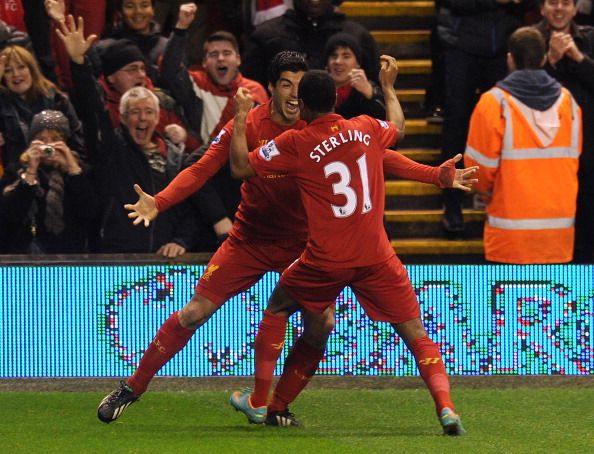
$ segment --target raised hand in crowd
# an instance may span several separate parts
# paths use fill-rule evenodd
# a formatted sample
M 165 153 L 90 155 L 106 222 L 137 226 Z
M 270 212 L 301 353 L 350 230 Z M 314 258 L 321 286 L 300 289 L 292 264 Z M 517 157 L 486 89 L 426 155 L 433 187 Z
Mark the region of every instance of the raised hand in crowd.
M 174 144 L 178 146 L 185 144 L 188 135 L 186 129 L 179 125 L 175 124 L 170 124 L 165 126 L 164 130 L 166 138 L 170 140 Z
M 366 98 L 370 98 L 373 94 L 373 88 L 367 79 L 367 74 L 366 76 L 365 71 L 360 68 L 353 68 L 349 73 L 349 84 L 356 90 L 362 93 Z
M 47 13 L 50 18 L 57 22 L 62 22 L 65 18 L 65 4 L 64 0 L 44 0 L 44 6 Z
M 176 28 L 181 29 L 187 29 L 191 24 L 194 20 L 198 10 L 196 3 L 185 3 L 180 6 L 179 11 L 178 19 L 176 24 Z
M 349 82 L 351 86 L 368 98 L 371 98 L 373 94 L 373 88 L 368 80 L 367 76 L 364 70 L 360 68 L 355 68 L 350 71 L 349 76 Z
M 151 221 L 157 217 L 158 213 L 156 206 L 154 197 L 144 192 L 138 184 L 134 184 L 134 189 L 139 197 L 138 201 L 134 204 L 124 204 L 124 209 L 131 211 L 128 215 L 129 218 L 133 219 L 133 224 L 137 225 L 143 222 L 145 227 L 149 226 Z
M 68 15 L 65 21 L 60 22 L 60 28 L 56 29 L 56 33 L 62 42 L 71 59 L 78 64 L 84 64 L 84 56 L 93 43 L 97 39 L 97 35 L 92 34 L 86 38 L 84 36 L 84 19 L 79 17 L 77 23 L 72 15 Z

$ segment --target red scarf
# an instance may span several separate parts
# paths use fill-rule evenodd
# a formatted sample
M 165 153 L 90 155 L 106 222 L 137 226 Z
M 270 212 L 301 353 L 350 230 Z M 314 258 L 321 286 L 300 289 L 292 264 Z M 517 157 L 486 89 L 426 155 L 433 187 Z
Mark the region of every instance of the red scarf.
M 352 86 L 347 84 L 347 85 L 342 86 L 337 88 L 337 98 L 336 107 L 340 106 L 341 105 L 347 100 L 351 93 L 353 88 Z
M 281 5 L 284 3 L 283 0 L 256 0 L 255 3 L 256 3 L 255 7 L 256 11 L 261 11 L 273 8 Z

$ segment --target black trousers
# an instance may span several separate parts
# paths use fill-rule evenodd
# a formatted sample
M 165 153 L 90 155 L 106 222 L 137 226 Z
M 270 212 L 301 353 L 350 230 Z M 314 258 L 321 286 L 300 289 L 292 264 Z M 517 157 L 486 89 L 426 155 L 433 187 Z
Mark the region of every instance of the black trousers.
M 466 145 L 470 117 L 480 95 L 494 86 L 496 82 L 504 78 L 507 73 L 506 56 L 488 57 L 473 55 L 452 47 L 445 50 L 445 84 L 444 117 L 442 137 L 442 160 L 449 159 L 459 153 L 464 153 Z M 443 191 L 445 208 L 461 207 L 463 191 L 452 189 L 448 189 Z M 464 167 L 461 160 L 458 167 Z

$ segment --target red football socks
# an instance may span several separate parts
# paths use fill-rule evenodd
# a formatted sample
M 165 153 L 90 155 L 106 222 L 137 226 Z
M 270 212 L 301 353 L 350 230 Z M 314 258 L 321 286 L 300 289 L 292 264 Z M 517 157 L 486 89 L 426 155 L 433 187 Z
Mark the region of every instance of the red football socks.
M 324 351 L 313 347 L 308 344 L 300 337 L 287 357 L 285 363 L 282 376 L 276 386 L 271 403 L 268 407 L 268 413 L 276 411 L 283 411 L 287 409 L 289 404 L 294 401 L 309 382 L 317 370 L 319 363 L 323 357 Z
M 255 383 L 254 390 L 250 398 L 251 405 L 254 407 L 259 407 L 267 405 L 271 385 L 275 367 L 284 345 L 287 321 L 287 317 L 277 315 L 265 310 L 263 317 L 260 323 L 255 342 Z
M 144 393 L 154 375 L 172 358 L 184 347 L 193 335 L 195 331 L 185 328 L 180 324 L 177 312 L 174 312 L 162 325 L 155 336 L 153 340 L 144 353 L 140 361 L 139 366 L 135 373 L 127 380 L 127 384 L 133 389 L 134 394 L 138 396 Z
M 448 407 L 454 411 L 454 407 L 450 395 L 450 387 L 448 378 L 442 358 L 437 345 L 430 339 L 426 335 L 413 341 L 410 348 L 415 358 L 420 374 L 433 397 L 438 415 L 444 407 Z

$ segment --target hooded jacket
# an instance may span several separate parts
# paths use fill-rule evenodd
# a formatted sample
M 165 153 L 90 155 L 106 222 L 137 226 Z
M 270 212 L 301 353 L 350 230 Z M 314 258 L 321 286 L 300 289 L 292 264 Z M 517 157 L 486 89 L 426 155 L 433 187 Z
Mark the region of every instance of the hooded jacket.
M 581 149 L 581 117 L 579 108 L 572 95 L 542 70 L 521 70 L 514 72 L 482 96 L 472 114 L 464 160 L 466 166 L 479 165 L 477 189 L 488 203 L 484 235 L 485 255 L 489 261 L 520 264 L 567 263 L 573 258 L 574 228 L 578 182 L 577 177 L 578 162 Z

